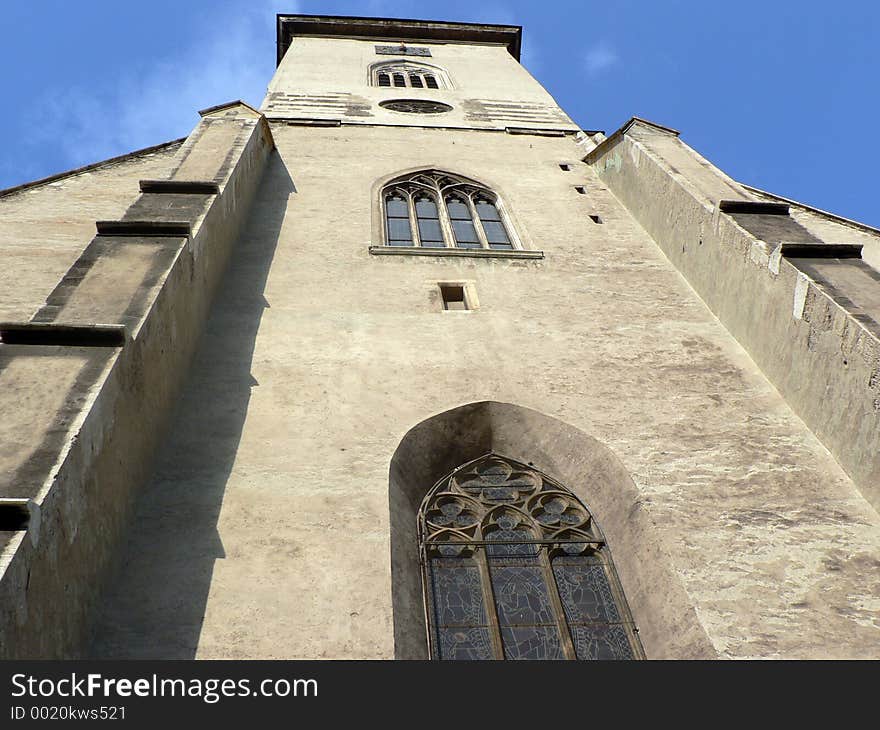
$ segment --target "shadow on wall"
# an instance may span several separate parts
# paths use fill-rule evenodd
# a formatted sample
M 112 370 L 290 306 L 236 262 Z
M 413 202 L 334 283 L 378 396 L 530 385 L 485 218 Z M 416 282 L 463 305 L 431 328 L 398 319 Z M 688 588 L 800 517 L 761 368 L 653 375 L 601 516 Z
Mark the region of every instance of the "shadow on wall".
M 243 229 L 213 303 L 211 314 L 149 482 L 141 493 L 118 570 L 102 600 L 88 656 L 95 658 L 120 659 L 193 659 L 197 652 L 215 561 L 226 556 L 216 527 L 230 471 L 236 456 L 253 386 L 258 385 L 251 374 L 254 344 L 266 303 L 263 294 L 290 194 L 297 191 L 278 153 L 271 153 L 247 224 Z
M 421 501 L 436 481 L 460 465 L 491 451 L 537 468 L 572 490 L 589 508 L 604 533 L 648 658 L 718 658 L 670 561 L 662 540 L 671 538 L 653 522 L 629 473 L 610 449 L 573 426 L 530 409 L 503 403 L 487 401 L 462 406 L 431 417 L 411 429 L 402 440 L 391 461 L 389 493 L 395 657 L 401 659 L 427 659 L 427 644 L 417 536 L 417 516 Z

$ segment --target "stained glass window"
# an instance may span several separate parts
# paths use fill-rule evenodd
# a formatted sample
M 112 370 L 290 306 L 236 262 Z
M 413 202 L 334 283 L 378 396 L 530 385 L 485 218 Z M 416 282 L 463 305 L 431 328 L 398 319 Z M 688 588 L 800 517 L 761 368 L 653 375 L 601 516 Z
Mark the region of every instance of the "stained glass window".
M 386 220 L 386 244 L 393 246 L 417 246 L 433 248 L 492 249 L 515 249 L 514 238 L 497 195 L 475 181 L 435 170 L 418 171 L 397 179 L 385 187 L 383 194 Z M 414 235 L 407 232 L 411 213 L 416 222 Z
M 603 537 L 589 510 L 572 492 L 534 468 L 495 454 L 488 454 L 462 466 L 438 482 L 425 497 L 419 515 L 419 537 L 423 569 L 430 652 L 433 659 L 543 659 L 638 659 L 644 655 Z

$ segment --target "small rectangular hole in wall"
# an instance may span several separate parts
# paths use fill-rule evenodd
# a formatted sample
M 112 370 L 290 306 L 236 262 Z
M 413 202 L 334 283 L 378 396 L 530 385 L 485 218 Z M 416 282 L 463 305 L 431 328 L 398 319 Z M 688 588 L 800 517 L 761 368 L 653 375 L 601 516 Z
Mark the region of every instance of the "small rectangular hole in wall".
M 562 171 L 570 171 L 571 169 L 570 165 L 566 163 L 561 163 L 560 162 L 559 167 Z
M 604 223 L 599 215 L 589 215 L 590 218 L 594 223 L 599 224 Z
M 583 195 L 587 194 L 584 186 L 574 186 L 575 191 L 579 194 Z
M 441 284 L 440 287 L 444 310 L 451 311 L 465 311 L 469 309 L 463 285 L 449 284 Z

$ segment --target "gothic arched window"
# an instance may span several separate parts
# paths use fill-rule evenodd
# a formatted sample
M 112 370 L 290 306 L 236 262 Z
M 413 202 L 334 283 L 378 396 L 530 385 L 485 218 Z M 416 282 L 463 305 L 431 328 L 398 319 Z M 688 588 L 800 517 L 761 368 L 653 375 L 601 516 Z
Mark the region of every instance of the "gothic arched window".
M 511 250 L 515 248 L 514 236 L 497 195 L 483 185 L 465 178 L 434 170 L 416 172 L 397 179 L 383 187 L 382 198 L 384 208 L 386 244 L 390 246 L 419 246 L 433 248 L 453 248 Z
M 448 80 L 443 72 L 439 69 L 406 61 L 393 61 L 377 64 L 371 68 L 371 85 L 383 87 L 408 88 L 444 89 L 449 87 Z
M 584 504 L 569 490 L 535 469 L 492 453 L 463 465 L 439 481 L 424 499 L 419 514 L 419 538 L 431 658 L 438 659 L 633 659 L 645 657 L 601 532 Z

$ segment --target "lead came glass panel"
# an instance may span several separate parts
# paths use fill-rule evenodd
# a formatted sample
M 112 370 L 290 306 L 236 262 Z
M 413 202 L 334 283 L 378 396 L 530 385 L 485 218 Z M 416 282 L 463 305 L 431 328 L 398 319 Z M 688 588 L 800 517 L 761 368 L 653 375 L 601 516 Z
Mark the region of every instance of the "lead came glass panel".
M 507 559 L 499 564 L 492 563 L 490 570 L 499 623 L 504 626 L 535 625 L 556 625 L 542 566 L 537 559 Z
M 575 623 L 599 621 L 604 622 L 620 622 L 621 618 L 615 603 L 604 565 L 596 558 L 579 556 L 553 559 L 552 566 L 560 596 L 569 622 Z
M 487 627 L 473 627 L 469 628 L 455 627 L 440 627 L 438 631 L 438 641 L 439 656 L 440 660 L 490 660 L 494 658 L 491 644 L 490 631 Z
M 619 624 L 598 624 L 594 625 L 571 626 L 570 629 L 578 660 L 628 660 L 634 658 L 629 638 L 623 626 Z
M 483 601 L 482 580 L 479 567 L 472 558 L 434 558 L 430 560 L 430 595 L 435 629 L 435 642 L 441 659 L 459 660 L 493 659 L 493 651 L 490 631 Z
M 480 570 L 475 561 L 468 558 L 446 558 L 431 558 L 432 588 L 434 598 L 435 620 L 439 626 L 487 625 L 482 595 Z
M 425 82 L 428 88 L 434 89 L 438 89 L 438 83 L 436 79 L 433 75 L 425 75 Z
M 490 454 L 461 466 L 435 485 L 423 502 L 419 515 L 421 543 L 429 558 L 426 569 L 428 616 L 434 659 L 630 659 L 643 657 L 635 628 L 623 604 L 609 556 L 604 551 L 604 540 L 586 506 L 571 492 L 530 466 Z M 452 216 L 464 214 L 457 195 L 443 198 Z M 424 209 L 428 215 L 436 205 Z
M 539 546 L 524 541 L 532 541 L 534 537 L 529 531 L 513 529 L 499 529 L 487 535 L 487 539 L 491 541 L 502 542 L 511 544 L 486 545 L 486 552 L 489 557 L 516 556 L 533 556 L 538 554 Z
M 558 630 L 554 627 L 534 627 L 501 627 L 501 632 L 505 658 L 509 660 L 562 660 L 566 658 L 559 640 Z
M 492 587 L 505 658 L 513 660 L 520 659 L 564 659 L 561 643 L 543 567 L 537 555 L 538 546 L 531 544 L 487 545 Z M 505 529 L 491 533 L 490 540 L 531 540 L 534 536 L 522 530 Z M 535 557 L 511 557 L 523 555 Z

